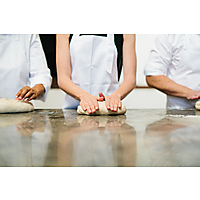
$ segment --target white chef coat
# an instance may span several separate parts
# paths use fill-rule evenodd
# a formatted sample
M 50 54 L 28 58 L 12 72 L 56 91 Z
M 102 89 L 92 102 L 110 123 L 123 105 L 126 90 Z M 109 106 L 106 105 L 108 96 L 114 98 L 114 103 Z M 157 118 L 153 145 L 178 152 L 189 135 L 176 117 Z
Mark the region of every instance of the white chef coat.
M 180 34 L 170 34 L 168 35 L 161 35 L 156 38 L 154 47 L 151 52 L 149 60 L 145 68 L 144 73 L 147 77 L 148 76 L 164 75 L 171 79 L 175 82 L 181 85 L 185 86 L 194 90 L 200 90 L 200 35 Z M 182 98 L 168 95 L 167 98 L 167 109 L 186 109 L 193 108 L 197 100 L 187 100 L 186 98 Z
M 38 34 L 4 34 L 0 36 L 0 79 L 1 83 L 0 92 L 0 98 L 6 98 L 15 99 L 15 96 L 20 89 L 27 85 L 31 87 L 37 84 L 42 84 L 45 88 L 45 94 L 36 98 L 45 101 L 48 92 L 50 88 L 52 79 L 49 68 L 47 67 L 47 63 L 45 57 L 42 47 L 40 39 Z

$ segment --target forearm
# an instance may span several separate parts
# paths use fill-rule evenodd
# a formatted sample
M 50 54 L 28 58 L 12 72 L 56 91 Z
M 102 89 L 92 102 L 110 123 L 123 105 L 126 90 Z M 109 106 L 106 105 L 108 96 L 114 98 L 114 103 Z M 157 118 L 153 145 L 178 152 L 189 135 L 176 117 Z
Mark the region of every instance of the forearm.
M 128 78 L 125 80 L 124 81 L 120 86 L 113 94 L 114 95 L 118 95 L 122 101 L 133 89 L 134 89 L 136 85 L 136 81 L 135 78 L 131 77 L 129 78 Z
M 157 76 L 147 76 L 146 79 L 147 82 L 150 87 L 153 87 L 159 90 L 168 95 L 174 96 L 181 97 L 185 98 L 190 99 L 191 94 L 194 92 L 193 90 L 189 88 L 182 85 L 176 83 L 172 80 L 169 78 L 163 75 L 159 75 Z
M 69 44 L 69 34 L 65 34 L 67 35 L 57 35 L 56 54 L 57 69 L 58 83 L 59 87 L 65 92 L 69 95 L 78 100 L 82 100 L 80 99 L 82 95 L 88 93 L 78 87 L 71 79 L 71 62 Z
M 78 100 L 81 101 L 81 97 L 87 94 L 90 94 L 80 88 L 73 82 L 72 81 L 70 78 L 66 77 L 62 76 L 64 77 L 58 77 L 58 84 L 61 89 L 69 95 Z
M 124 80 L 123 82 L 118 89 L 113 94 L 121 95 L 120 96 L 121 101 L 123 99 L 135 88 L 136 84 L 136 61 L 135 42 L 135 35 L 130 34 L 126 34 L 124 35 L 123 50 L 123 64 Z

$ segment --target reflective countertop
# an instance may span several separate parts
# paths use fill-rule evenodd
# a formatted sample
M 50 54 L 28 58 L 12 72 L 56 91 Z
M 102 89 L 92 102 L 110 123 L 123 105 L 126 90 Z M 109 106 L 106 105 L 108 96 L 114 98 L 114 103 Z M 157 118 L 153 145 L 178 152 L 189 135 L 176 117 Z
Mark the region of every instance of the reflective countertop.
M 24 167 L 34 166 L 43 167 L 41 166 L 60 167 L 70 166 L 73 167 L 104 167 L 113 167 L 122 166 L 126 167 L 165 166 L 200 166 L 200 111 L 192 110 L 153 110 L 149 109 L 143 110 L 128 110 L 125 115 L 111 116 L 92 116 L 78 115 L 75 110 L 36 110 L 30 113 L 6 114 L 0 114 L 0 166 L 26 166 Z

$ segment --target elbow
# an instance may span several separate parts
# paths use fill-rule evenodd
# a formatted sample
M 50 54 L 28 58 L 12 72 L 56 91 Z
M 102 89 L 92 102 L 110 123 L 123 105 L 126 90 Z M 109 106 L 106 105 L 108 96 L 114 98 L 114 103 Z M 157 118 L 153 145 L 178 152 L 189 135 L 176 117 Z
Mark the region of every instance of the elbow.
M 136 80 L 133 80 L 131 86 L 131 92 L 136 86 Z
M 130 89 L 130 93 L 136 86 L 136 80 L 133 80 L 133 79 L 129 81 Z
M 146 76 L 146 82 L 149 87 L 154 87 L 153 80 L 152 82 L 153 76 Z
M 63 83 L 61 78 L 59 76 L 57 82 L 57 83 L 60 89 L 63 89 Z

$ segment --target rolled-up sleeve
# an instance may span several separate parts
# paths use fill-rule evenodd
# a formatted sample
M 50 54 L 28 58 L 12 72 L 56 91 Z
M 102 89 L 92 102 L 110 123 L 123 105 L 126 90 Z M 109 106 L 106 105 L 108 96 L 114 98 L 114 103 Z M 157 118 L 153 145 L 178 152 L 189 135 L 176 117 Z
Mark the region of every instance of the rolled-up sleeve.
M 171 44 L 170 44 L 168 35 L 159 35 L 155 40 L 154 48 L 151 50 L 149 59 L 146 65 L 144 70 L 144 74 L 147 76 L 166 75 L 167 75 L 167 70 L 170 64 L 171 64 L 172 56 L 172 49 Z
M 43 84 L 43 85 L 45 88 L 45 94 L 42 96 L 40 96 L 36 99 L 40 100 L 45 101 L 47 96 L 48 91 L 49 91 L 51 86 L 52 78 L 50 74 L 50 70 L 47 66 L 47 64 L 45 56 L 41 43 L 40 39 L 38 34 L 33 34 L 32 36 L 31 34 L 30 47 L 30 51 L 29 49 L 30 56 L 29 60 L 30 64 L 30 78 L 29 76 L 30 86 L 32 87 L 37 84 Z

